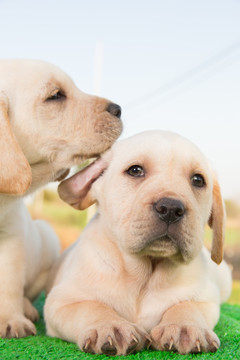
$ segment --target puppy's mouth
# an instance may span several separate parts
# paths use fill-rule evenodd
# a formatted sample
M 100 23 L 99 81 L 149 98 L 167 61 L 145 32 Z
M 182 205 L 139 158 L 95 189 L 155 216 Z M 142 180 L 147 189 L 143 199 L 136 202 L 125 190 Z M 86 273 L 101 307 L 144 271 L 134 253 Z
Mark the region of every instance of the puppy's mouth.
M 163 258 L 170 257 L 179 253 L 179 247 L 177 242 L 175 238 L 166 231 L 165 233 L 151 239 L 145 243 L 144 247 L 140 250 L 139 255 L 149 256 L 159 258 Z
M 69 173 L 70 171 L 70 169 L 62 169 L 56 173 L 53 181 L 61 181 L 65 179 Z
M 74 164 L 75 165 L 80 165 L 84 163 L 84 162 L 88 162 L 90 163 L 96 160 L 100 157 L 101 154 L 99 153 L 94 153 L 92 154 L 87 156 L 79 155 L 81 154 L 76 154 L 72 157 L 72 161 Z
M 85 167 L 89 166 L 96 161 L 97 161 L 100 156 L 100 154 L 93 154 L 89 157 L 84 157 L 81 155 L 74 155 L 72 159 L 72 163 L 75 165 L 80 167 L 81 168 L 80 171 L 84 169 Z M 69 168 L 65 168 L 60 170 L 55 174 L 54 181 L 58 181 L 60 182 L 66 178 L 70 172 L 70 170 Z

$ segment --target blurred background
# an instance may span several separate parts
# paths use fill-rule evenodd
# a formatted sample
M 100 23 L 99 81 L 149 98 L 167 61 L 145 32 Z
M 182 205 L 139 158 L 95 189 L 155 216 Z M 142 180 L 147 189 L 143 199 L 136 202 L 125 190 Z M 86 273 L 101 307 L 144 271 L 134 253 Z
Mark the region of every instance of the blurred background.
M 227 223 L 225 247 L 226 260 L 233 265 L 233 294 L 229 302 L 240 304 L 240 94 L 240 0 L 203 0 L 199 1 L 185 0 L 147 0 L 100 0 L 42 0 L 38 2 L 30 0 L 0 0 L 0 58 L 26 58 L 39 59 L 51 62 L 60 67 L 70 75 L 81 90 L 108 98 L 122 106 L 124 127 L 123 138 L 144 130 L 157 129 L 165 129 L 177 132 L 195 142 L 212 162 L 218 174 L 227 210 Z M 26 200 L 33 218 L 45 218 L 54 226 L 60 238 L 63 250 L 76 239 L 94 211 L 78 212 L 62 202 L 58 197 L 55 185 L 51 185 Z M 206 229 L 206 244 L 210 245 L 211 234 L 210 229 Z

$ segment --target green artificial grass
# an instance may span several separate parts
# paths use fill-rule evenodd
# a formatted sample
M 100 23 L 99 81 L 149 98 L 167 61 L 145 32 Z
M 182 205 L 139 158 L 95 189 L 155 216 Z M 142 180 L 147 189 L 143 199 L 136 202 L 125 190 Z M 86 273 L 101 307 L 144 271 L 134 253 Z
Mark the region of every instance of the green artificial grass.
M 50 338 L 45 335 L 45 328 L 42 315 L 42 311 L 44 300 L 44 295 L 41 295 L 35 304 L 40 313 L 40 319 L 36 325 L 38 333 L 34 336 L 21 339 L 0 339 L 0 360 L 12 360 L 16 359 L 23 360 L 41 360 L 39 359 L 52 360 L 68 359 L 75 360 L 79 359 L 88 360 L 120 359 L 131 360 L 142 360 L 175 359 L 179 360 L 198 359 L 204 359 L 208 360 L 220 359 L 229 360 L 227 359 L 240 360 L 240 306 L 236 305 L 223 304 L 221 308 L 221 316 L 215 330 L 221 341 L 221 346 L 216 353 L 181 355 L 170 352 L 163 352 L 148 350 L 126 356 L 118 356 L 114 357 L 103 355 L 92 355 L 81 352 L 75 344 L 69 343 L 56 338 Z

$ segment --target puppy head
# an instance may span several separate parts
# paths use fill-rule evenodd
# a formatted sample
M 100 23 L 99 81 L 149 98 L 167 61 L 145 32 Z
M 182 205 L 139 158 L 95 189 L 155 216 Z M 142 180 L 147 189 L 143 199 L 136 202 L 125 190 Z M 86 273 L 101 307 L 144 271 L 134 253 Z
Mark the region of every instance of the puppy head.
M 72 166 L 100 154 L 108 149 L 121 133 L 122 125 L 120 118 L 121 110 L 119 106 L 104 99 L 88 95 L 80 91 L 66 74 L 53 65 L 38 61 L 16 60 L 0 61 L 0 130 L 1 144 L 5 145 L 0 157 L 1 169 L 0 193 L 13 194 L 21 194 L 59 178 Z
M 115 144 L 102 158 L 97 167 L 97 163 L 85 170 L 84 176 L 88 179 L 86 189 L 80 173 L 74 176 L 74 181 L 70 178 L 62 183 L 59 188 L 60 197 L 77 208 L 84 208 L 97 199 L 99 207 L 101 226 L 112 238 L 116 240 L 123 251 L 140 256 L 149 256 L 155 258 L 170 258 L 175 261 L 189 262 L 198 254 L 202 247 L 204 228 L 208 220 L 213 229 L 212 259 L 219 264 L 222 259 L 222 248 L 224 228 L 224 209 L 219 187 L 207 160 L 195 145 L 187 140 L 175 134 L 159 131 L 154 132 L 146 132 Z M 94 179 L 107 167 L 104 174 L 93 183 L 90 179 Z

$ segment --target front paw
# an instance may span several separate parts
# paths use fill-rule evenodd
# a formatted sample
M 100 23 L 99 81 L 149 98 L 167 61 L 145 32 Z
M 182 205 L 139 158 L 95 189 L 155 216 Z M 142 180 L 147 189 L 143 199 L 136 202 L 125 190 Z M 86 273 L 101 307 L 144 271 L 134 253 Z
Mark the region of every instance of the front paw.
M 149 337 L 144 332 L 140 330 L 130 323 L 124 322 L 112 321 L 114 322 L 106 323 L 100 322 L 95 325 L 94 328 L 89 328 L 84 334 L 80 335 L 78 341 L 78 345 L 82 351 L 90 353 L 112 355 L 127 355 L 133 352 L 138 351 L 142 349 L 146 343 Z
M 0 317 L 0 337 L 5 338 L 20 338 L 32 335 L 36 335 L 36 329 L 33 323 L 22 315 L 14 317 L 11 319 L 1 319 Z
M 193 326 L 181 326 L 173 324 L 168 325 L 164 326 L 159 325 L 152 329 L 151 333 L 152 341 L 152 347 L 158 350 L 167 351 L 175 351 L 181 354 L 193 353 L 206 352 L 216 352 L 220 344 L 220 342 L 216 334 L 212 331 L 207 329 L 203 329 Z
M 35 322 L 39 320 L 39 315 L 37 310 L 27 298 L 24 298 L 24 313 L 25 317 L 33 322 Z

